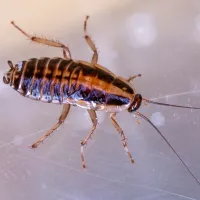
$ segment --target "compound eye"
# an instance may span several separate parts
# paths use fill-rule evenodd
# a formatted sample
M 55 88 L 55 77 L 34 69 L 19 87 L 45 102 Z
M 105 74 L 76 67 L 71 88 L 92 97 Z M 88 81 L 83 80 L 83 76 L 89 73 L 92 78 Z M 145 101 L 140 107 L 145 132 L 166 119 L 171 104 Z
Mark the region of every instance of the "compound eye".
M 134 99 L 129 108 L 128 109 L 129 112 L 133 112 L 137 110 L 138 110 L 141 105 L 142 101 L 142 96 L 140 94 L 136 94 Z

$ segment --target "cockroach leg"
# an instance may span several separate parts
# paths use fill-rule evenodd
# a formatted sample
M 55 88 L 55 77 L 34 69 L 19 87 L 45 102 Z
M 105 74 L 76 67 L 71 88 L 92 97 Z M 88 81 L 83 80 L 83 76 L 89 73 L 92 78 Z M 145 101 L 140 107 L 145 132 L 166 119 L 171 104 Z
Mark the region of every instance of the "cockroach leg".
M 114 118 L 116 115 L 116 113 L 111 113 L 110 116 L 111 119 L 113 124 L 116 129 L 120 134 L 122 139 L 122 143 L 125 150 L 130 158 L 131 162 L 134 163 L 134 161 L 131 154 L 128 149 L 127 144 L 126 138 L 124 133 L 120 126 L 119 126 L 117 122 Z
M 134 79 L 138 77 L 141 77 L 141 74 L 136 74 L 138 75 L 131 76 L 126 80 L 129 82 L 130 82 Z
M 63 48 L 63 57 L 66 58 L 67 58 L 67 55 L 65 50 Z
M 8 61 L 8 65 L 9 65 L 11 69 L 14 69 L 13 63 L 10 61 Z
M 83 148 L 84 146 L 91 137 L 96 128 L 98 122 L 96 112 L 93 110 L 87 110 L 90 116 L 91 120 L 93 124 L 92 128 L 90 132 L 84 140 L 82 140 L 81 145 L 81 156 L 82 164 L 83 168 L 86 168 L 84 160 L 84 155 Z
M 63 54 L 65 51 L 65 53 L 64 57 L 66 58 L 67 57 L 66 53 L 67 51 L 70 59 L 71 57 L 71 53 L 68 47 L 58 41 L 51 40 L 44 38 L 36 37 L 28 34 L 18 26 L 13 22 L 15 21 L 11 21 L 11 24 L 17 29 L 24 35 L 30 39 L 31 41 L 39 43 L 50 46 L 55 47 L 62 48 L 63 50 Z
M 93 55 L 91 63 L 93 64 L 97 64 L 98 60 L 98 56 L 97 49 L 94 43 L 91 39 L 87 32 L 87 22 L 89 18 L 89 16 L 86 16 L 86 18 L 84 22 L 84 36 L 86 41 L 90 47 L 93 52 L 94 52 Z
M 65 120 L 68 115 L 68 114 L 70 110 L 70 104 L 64 104 L 63 107 L 63 109 L 58 121 L 52 128 L 48 130 L 44 136 L 40 138 L 33 144 L 32 145 L 31 147 L 33 148 L 37 148 L 39 144 L 43 142 L 46 138 L 50 136 L 53 132 L 54 131 L 63 123 L 64 123 Z

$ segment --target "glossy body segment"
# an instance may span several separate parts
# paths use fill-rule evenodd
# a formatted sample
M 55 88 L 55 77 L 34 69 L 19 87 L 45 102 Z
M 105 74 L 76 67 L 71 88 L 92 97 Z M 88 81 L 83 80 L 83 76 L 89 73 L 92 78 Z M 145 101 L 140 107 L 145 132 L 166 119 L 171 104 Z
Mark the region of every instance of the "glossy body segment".
M 88 109 L 92 108 L 98 110 L 103 110 L 115 107 L 121 107 L 127 108 L 133 97 L 134 91 L 128 83 L 102 67 L 97 64 L 93 64 L 82 61 L 75 61 L 70 59 L 56 58 L 48 58 L 47 57 L 38 59 L 34 58 L 27 61 L 18 62 L 18 66 L 13 76 L 13 80 L 12 84 L 13 88 L 23 95 L 32 99 L 59 104 L 65 104 L 67 103 L 84 107 Z

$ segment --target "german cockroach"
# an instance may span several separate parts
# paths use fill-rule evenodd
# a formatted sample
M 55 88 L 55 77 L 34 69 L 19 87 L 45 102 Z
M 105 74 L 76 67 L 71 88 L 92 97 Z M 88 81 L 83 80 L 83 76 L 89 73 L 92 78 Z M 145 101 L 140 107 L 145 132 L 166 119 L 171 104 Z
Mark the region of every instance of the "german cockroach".
M 68 115 L 71 105 L 87 109 L 93 125 L 91 130 L 88 135 L 81 143 L 81 157 L 83 168 L 85 168 L 83 149 L 84 146 L 91 136 L 96 128 L 98 120 L 97 118 L 96 111 L 104 111 L 109 113 L 111 121 L 114 126 L 119 133 L 122 139 L 122 144 L 132 163 L 134 163 L 132 156 L 128 149 L 125 134 L 115 119 L 116 114 L 123 111 L 127 111 L 130 113 L 134 113 L 145 120 L 155 128 L 155 129 L 165 141 L 199 185 L 200 183 L 165 137 L 150 120 L 139 112 L 138 111 L 142 103 L 149 103 L 173 107 L 196 109 L 200 109 L 200 108 L 175 105 L 161 103 L 142 98 L 142 95 L 137 93 L 130 82 L 137 77 L 142 76 L 139 74 L 131 77 L 127 79 L 117 76 L 107 69 L 98 64 L 98 57 L 97 48 L 87 33 L 87 21 L 89 17 L 88 15 L 84 22 L 84 37 L 87 43 L 93 52 L 93 56 L 91 62 L 72 59 L 70 51 L 68 47 L 58 41 L 49 40 L 45 38 L 41 38 L 29 35 L 13 22 L 10 23 L 24 35 L 34 42 L 50 46 L 57 47 L 62 49 L 64 58 L 57 57 L 53 58 L 44 57 L 39 59 L 35 58 L 20 62 L 14 66 L 11 61 L 7 61 L 10 69 L 3 77 L 3 82 L 6 84 L 10 84 L 11 87 L 22 95 L 38 101 L 59 104 L 63 104 L 63 109 L 57 123 L 42 137 L 32 144 L 31 148 L 37 148 L 39 144 L 45 140 L 56 129 L 64 122 Z

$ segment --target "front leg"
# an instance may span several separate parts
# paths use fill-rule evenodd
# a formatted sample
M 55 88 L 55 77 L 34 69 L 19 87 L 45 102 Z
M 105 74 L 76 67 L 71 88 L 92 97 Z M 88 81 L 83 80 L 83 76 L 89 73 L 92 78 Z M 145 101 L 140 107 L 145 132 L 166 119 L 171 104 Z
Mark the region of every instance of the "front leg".
M 128 149 L 127 144 L 126 138 L 124 133 L 120 126 L 119 126 L 117 122 L 114 118 L 116 115 L 116 113 L 112 113 L 111 112 L 110 117 L 114 126 L 119 133 L 122 139 L 122 144 L 130 159 L 133 164 L 134 162 L 134 161 L 131 154 Z
M 130 82 L 136 78 L 139 77 L 141 77 L 141 74 L 136 74 L 138 75 L 131 76 L 126 80 L 129 82 Z

